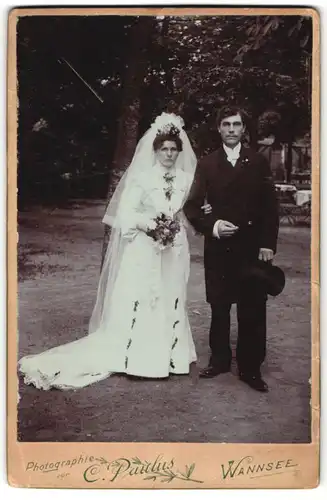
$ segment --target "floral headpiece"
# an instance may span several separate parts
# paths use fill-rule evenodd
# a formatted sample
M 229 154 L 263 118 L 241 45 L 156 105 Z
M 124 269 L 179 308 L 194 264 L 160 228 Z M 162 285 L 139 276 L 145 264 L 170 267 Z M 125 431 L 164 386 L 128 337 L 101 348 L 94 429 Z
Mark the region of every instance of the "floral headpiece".
M 171 123 L 164 126 L 157 131 L 156 136 L 167 135 L 171 136 L 172 138 L 177 137 L 179 137 L 180 133 L 180 130 L 173 124 Z
M 160 116 L 157 117 L 155 122 L 150 126 L 157 129 L 157 135 L 168 134 L 174 136 L 179 136 L 180 132 L 184 125 L 184 122 L 182 118 L 172 113 L 167 113 L 163 112 Z

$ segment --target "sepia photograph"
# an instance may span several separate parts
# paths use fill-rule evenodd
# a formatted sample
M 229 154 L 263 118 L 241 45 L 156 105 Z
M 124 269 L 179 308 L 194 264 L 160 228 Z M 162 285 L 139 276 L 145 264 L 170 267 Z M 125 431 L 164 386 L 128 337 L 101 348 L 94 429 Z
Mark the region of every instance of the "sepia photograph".
M 18 15 L 16 27 L 17 119 L 17 332 L 11 332 L 17 342 L 17 441 L 23 443 L 207 443 L 308 444 L 312 442 L 311 400 L 312 396 L 312 212 L 313 170 L 312 152 L 313 12 L 263 15 L 236 13 L 229 15 L 188 14 L 181 9 L 169 15 L 110 14 L 84 15 Z

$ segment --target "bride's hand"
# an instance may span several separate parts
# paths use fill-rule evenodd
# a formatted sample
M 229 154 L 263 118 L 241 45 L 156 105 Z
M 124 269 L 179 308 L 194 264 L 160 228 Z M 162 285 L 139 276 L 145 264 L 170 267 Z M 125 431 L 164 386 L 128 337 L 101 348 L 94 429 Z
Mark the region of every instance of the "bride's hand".
M 148 223 L 147 225 L 146 232 L 155 230 L 156 226 L 156 223 L 152 218 Z
M 211 205 L 207 203 L 208 204 L 206 204 L 202 206 L 201 207 L 201 208 L 204 212 L 205 215 L 211 214 L 212 212 L 212 207 Z
M 140 216 L 138 219 L 137 225 L 137 229 L 146 233 L 155 229 L 156 228 L 156 224 L 153 218 L 149 219 L 148 217 Z

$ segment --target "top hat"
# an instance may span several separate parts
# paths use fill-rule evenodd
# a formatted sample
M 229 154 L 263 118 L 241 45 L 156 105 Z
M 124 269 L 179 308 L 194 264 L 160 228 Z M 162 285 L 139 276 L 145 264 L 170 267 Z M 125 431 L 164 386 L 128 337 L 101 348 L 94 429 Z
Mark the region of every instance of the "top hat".
M 259 287 L 262 291 L 268 295 L 275 296 L 279 295 L 283 290 L 285 286 L 285 274 L 279 267 L 271 264 L 271 263 L 259 260 L 244 269 L 241 276 L 241 283 L 242 285 Z

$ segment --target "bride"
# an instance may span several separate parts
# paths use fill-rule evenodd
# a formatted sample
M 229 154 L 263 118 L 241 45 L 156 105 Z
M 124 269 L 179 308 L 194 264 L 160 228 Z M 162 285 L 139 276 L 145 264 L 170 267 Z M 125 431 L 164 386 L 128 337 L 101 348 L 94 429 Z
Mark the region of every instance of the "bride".
M 186 290 L 189 274 L 190 256 L 182 208 L 186 200 L 193 180 L 196 164 L 196 158 L 186 133 L 183 129 L 184 121 L 174 114 L 161 113 L 138 143 L 131 164 L 123 176 L 107 208 L 103 222 L 111 227 L 111 236 L 100 277 L 96 301 L 89 325 L 88 335 L 78 340 L 51 349 L 42 353 L 20 358 L 18 368 L 26 383 L 45 390 L 52 388 L 65 389 L 81 388 L 104 379 L 114 373 L 123 373 L 136 376 L 156 378 L 168 377 L 170 373 L 177 374 L 189 374 L 189 365 L 197 359 L 186 308 Z

